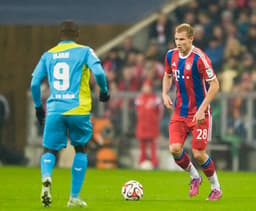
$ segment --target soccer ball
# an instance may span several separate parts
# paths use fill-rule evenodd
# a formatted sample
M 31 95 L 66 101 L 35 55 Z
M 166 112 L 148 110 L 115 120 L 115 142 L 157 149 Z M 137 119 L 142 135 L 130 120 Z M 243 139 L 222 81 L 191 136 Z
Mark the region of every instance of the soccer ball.
M 143 196 L 144 192 L 144 188 L 143 187 L 138 181 L 134 180 L 131 180 L 127 182 L 123 185 L 121 192 L 122 195 L 125 200 L 140 200 Z

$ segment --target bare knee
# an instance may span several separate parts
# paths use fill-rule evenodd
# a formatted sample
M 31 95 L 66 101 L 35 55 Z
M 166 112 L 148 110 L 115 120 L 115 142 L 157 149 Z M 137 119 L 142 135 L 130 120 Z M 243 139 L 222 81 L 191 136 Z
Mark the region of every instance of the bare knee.
M 88 149 L 87 144 L 83 146 L 74 146 L 75 152 L 78 153 L 86 153 L 87 151 L 87 147 Z
M 208 156 L 206 152 L 204 151 L 206 150 L 198 150 L 194 149 L 192 150 L 193 156 L 195 159 L 196 160 L 200 163 L 198 164 L 203 164 L 208 158 Z
M 171 154 L 175 157 L 177 157 L 182 153 L 183 147 L 181 144 L 171 144 L 170 146 L 169 144 L 169 149 Z

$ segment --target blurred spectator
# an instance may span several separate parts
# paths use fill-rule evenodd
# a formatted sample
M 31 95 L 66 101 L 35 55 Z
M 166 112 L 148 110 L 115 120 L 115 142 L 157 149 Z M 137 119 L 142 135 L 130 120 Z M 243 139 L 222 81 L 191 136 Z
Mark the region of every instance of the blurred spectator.
M 227 40 L 225 49 L 224 56 L 225 59 L 230 57 L 234 57 L 238 59 L 241 58 L 242 55 L 245 51 L 245 47 L 242 45 L 240 43 L 237 39 L 233 37 L 229 37 Z
M 148 47 L 145 52 L 145 56 L 148 58 L 156 60 L 162 62 L 164 61 L 164 53 L 163 49 L 160 49 L 160 47 L 158 43 L 154 40 L 151 40 Z
M 118 49 L 116 48 L 112 48 L 114 49 L 111 49 L 107 56 L 107 57 L 103 63 L 104 70 L 107 72 L 110 71 L 114 71 L 117 78 L 119 78 L 121 73 L 121 69 L 123 64 L 123 62 L 119 57 L 118 53 Z
M 116 135 L 119 135 L 121 131 L 121 124 L 120 126 L 121 116 L 122 98 L 121 98 L 115 95 L 119 92 L 117 84 L 115 81 L 111 81 L 110 83 L 109 81 L 109 89 L 112 96 L 110 101 L 107 103 L 104 114 L 104 117 L 106 117 L 112 121 Z
M 1 149 L 2 141 L 2 128 L 4 127 L 5 123 L 7 120 L 9 116 L 9 110 L 10 112 L 9 105 L 9 104 L 7 100 L 4 95 L 0 94 L 0 147 Z M 1 161 L 1 157 L 0 159 Z
M 137 97 L 135 101 L 137 116 L 136 133 L 136 137 L 139 142 L 140 150 L 139 165 L 143 164 L 143 162 L 147 160 L 146 152 L 148 143 L 150 145 L 151 153 L 151 157 L 150 159 L 154 168 L 158 168 L 157 149 L 157 138 L 159 135 L 160 122 L 160 118 L 162 113 L 161 100 L 158 96 L 153 93 L 152 88 L 152 81 L 146 80 L 143 84 L 141 91 L 141 94 Z
M 249 17 L 247 12 L 243 11 L 241 11 L 241 13 L 239 15 L 237 23 L 239 33 L 240 33 L 243 38 L 242 41 L 244 43 L 246 39 L 248 31 L 249 25 Z
M 119 84 L 119 90 L 122 91 L 136 91 L 138 90 L 140 86 L 139 81 L 135 74 L 134 69 L 135 71 L 134 66 L 130 66 L 132 65 L 128 66 L 124 66 L 123 68 L 121 81 L 120 79 Z
M 218 74 L 219 80 L 220 78 L 220 83 L 221 91 L 224 92 L 230 92 L 235 90 L 233 90 L 234 86 L 234 80 L 235 78 L 238 74 L 236 59 L 233 57 L 231 57 L 227 59 L 227 61 L 224 65 L 223 70 L 222 72 Z
M 251 73 L 251 77 L 253 85 L 253 91 L 256 91 L 256 67 L 255 65 Z
M 157 91 L 161 90 L 162 80 L 161 80 L 163 76 L 164 72 L 164 67 L 160 62 L 153 60 L 149 60 L 151 59 L 147 60 L 144 66 L 143 72 L 143 76 L 144 80 L 148 80 L 152 81 L 153 90 Z
M 232 38 L 234 37 L 235 38 L 241 43 L 242 43 L 244 39 L 237 29 L 237 26 L 233 23 L 231 24 L 229 24 L 226 28 L 225 33 L 226 31 L 227 38 L 231 37 Z
M 236 0 L 226 0 L 226 6 L 225 4 L 226 9 L 232 13 L 235 20 L 238 18 L 239 14 L 239 8 L 237 4 Z
M 149 35 L 150 40 L 156 40 L 159 45 L 162 46 L 166 46 L 168 41 L 169 41 L 172 33 L 172 25 L 168 18 L 166 14 L 162 12 L 160 12 L 159 11 L 157 20 L 150 26 L 150 30 Z
M 221 22 L 221 18 L 219 14 L 221 14 L 221 8 L 218 3 L 218 1 L 214 0 L 210 0 L 212 1 L 206 3 L 208 4 L 204 6 L 206 6 L 205 8 L 209 7 L 208 8 L 208 13 L 209 17 L 215 17 L 212 19 L 213 25 L 219 24 Z M 206 2 L 204 0 L 202 1 Z
M 216 74 L 217 74 L 221 71 L 222 63 L 224 61 L 222 61 L 224 53 L 224 47 L 221 43 L 218 38 L 214 37 L 212 38 L 211 38 L 209 42 L 209 46 L 205 51 L 205 52 L 211 60 L 212 61 L 212 65 Z
M 250 25 L 249 28 L 248 35 L 246 40 L 245 43 L 249 52 L 250 53 L 254 56 L 252 57 L 256 57 L 256 24 L 254 25 Z
M 204 11 L 200 11 L 198 15 L 198 19 L 201 26 L 202 25 L 203 28 L 205 33 L 207 34 L 211 34 L 213 26 L 213 23 L 208 14 L 208 12 Z
M 8 119 L 10 110 L 9 108 L 9 104 L 7 100 L 4 95 L 0 94 L 0 144 L 1 142 L 1 129 L 7 119 Z
M 217 24 L 213 27 L 212 36 L 212 37 L 216 37 L 224 46 L 226 42 L 226 35 L 224 31 L 220 25 L 218 24 Z
M 127 55 L 126 61 L 126 65 L 135 66 L 137 61 L 137 57 L 138 51 L 134 49 L 133 49 L 129 51 Z
M 111 69 L 105 72 L 107 81 L 109 82 L 107 83 L 118 81 L 120 77 L 120 75 L 118 78 L 117 73 L 117 72 Z
M 7 99 L 4 95 L 0 94 L 0 164 L 7 164 L 24 165 L 26 164 L 28 160 L 24 156 L 23 152 L 16 151 L 13 147 L 9 147 L 13 145 L 11 145 L 11 140 L 8 140 L 8 145 L 4 144 L 2 138 L 3 138 L 2 133 L 2 131 L 8 120 L 10 115 L 10 110 L 9 103 Z
M 231 111 L 231 115 L 229 115 L 229 120 L 228 125 L 229 127 L 228 132 L 235 135 L 245 138 L 247 134 L 246 129 L 246 124 L 247 120 L 246 113 L 247 115 L 246 108 L 246 101 L 241 97 L 236 97 L 231 100 L 229 110 Z M 253 82 L 249 73 L 248 72 L 244 72 L 241 77 L 241 78 L 239 82 L 236 86 L 234 90 L 235 92 L 240 93 L 247 93 L 253 91 Z
M 203 26 L 198 24 L 194 28 L 194 41 L 193 41 L 195 46 L 197 46 L 204 50 L 207 48 L 208 44 L 208 36 L 205 36 L 205 32 Z
M 133 40 L 134 39 L 130 36 L 127 36 L 124 40 L 121 47 L 120 46 L 119 52 L 119 56 L 123 61 L 127 61 L 128 56 L 129 52 L 133 51 L 137 51 L 137 50 L 134 45 Z
M 224 10 L 223 12 L 222 10 L 221 17 L 221 25 L 224 30 L 226 30 L 226 29 L 229 25 L 233 23 L 233 15 L 230 11 L 226 10 Z
M 244 72 L 251 72 L 253 70 L 254 66 L 254 60 L 253 56 L 249 53 L 245 53 L 242 57 L 242 62 L 239 62 L 240 65 L 239 66 L 240 70 L 239 68 L 239 73 L 242 74 Z
M 195 13 L 194 13 L 191 11 L 187 11 L 184 15 L 184 21 L 182 21 L 191 25 L 194 25 L 196 22 L 196 17 Z
M 236 3 L 238 7 L 242 9 L 247 8 L 251 7 L 250 6 L 250 4 L 251 0 L 236 0 Z

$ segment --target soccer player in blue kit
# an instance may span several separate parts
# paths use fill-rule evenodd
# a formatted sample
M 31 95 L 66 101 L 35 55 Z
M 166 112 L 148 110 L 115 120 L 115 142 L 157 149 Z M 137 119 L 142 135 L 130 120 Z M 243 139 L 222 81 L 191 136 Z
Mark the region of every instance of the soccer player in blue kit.
M 89 81 L 91 71 L 94 75 L 95 79 L 100 88 L 99 100 L 106 103 L 110 97 L 107 86 L 105 74 L 99 59 L 90 47 L 75 43 L 79 36 L 79 28 L 77 24 L 72 21 L 65 21 L 61 24 L 60 31 L 60 37 L 61 41 L 54 47 L 43 54 L 32 75 L 31 90 L 38 121 L 44 127 L 43 140 L 43 145 L 44 151 L 41 157 L 41 166 L 42 186 L 41 199 L 43 206 L 48 207 L 51 205 L 52 199 L 51 195 L 52 171 L 55 165 L 56 156 L 58 152 L 67 145 L 68 135 L 76 153 L 74 157 L 72 168 L 72 177 L 70 198 L 67 204 L 68 207 L 87 207 L 86 202 L 79 198 L 79 195 L 84 179 L 88 161 L 86 152 L 87 150 L 87 144 L 92 135 L 92 126 L 90 120 L 90 114 L 92 103 Z M 47 115 L 45 115 L 45 111 L 42 105 L 40 87 L 41 81 L 47 77 L 50 89 L 50 95 L 47 101 Z

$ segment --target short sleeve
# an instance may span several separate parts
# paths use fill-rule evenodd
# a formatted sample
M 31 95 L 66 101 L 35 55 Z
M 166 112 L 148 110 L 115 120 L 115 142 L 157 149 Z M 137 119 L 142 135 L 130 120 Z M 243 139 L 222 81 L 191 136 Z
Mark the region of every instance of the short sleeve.
M 200 73 L 206 81 L 210 81 L 216 78 L 216 75 L 214 71 L 212 66 L 211 61 L 207 55 L 203 54 L 201 55 L 200 56 L 198 60 L 198 69 Z
M 172 71 L 171 67 L 170 63 L 171 65 L 171 54 L 168 52 L 167 51 L 165 58 L 165 71 L 168 75 L 172 75 Z

